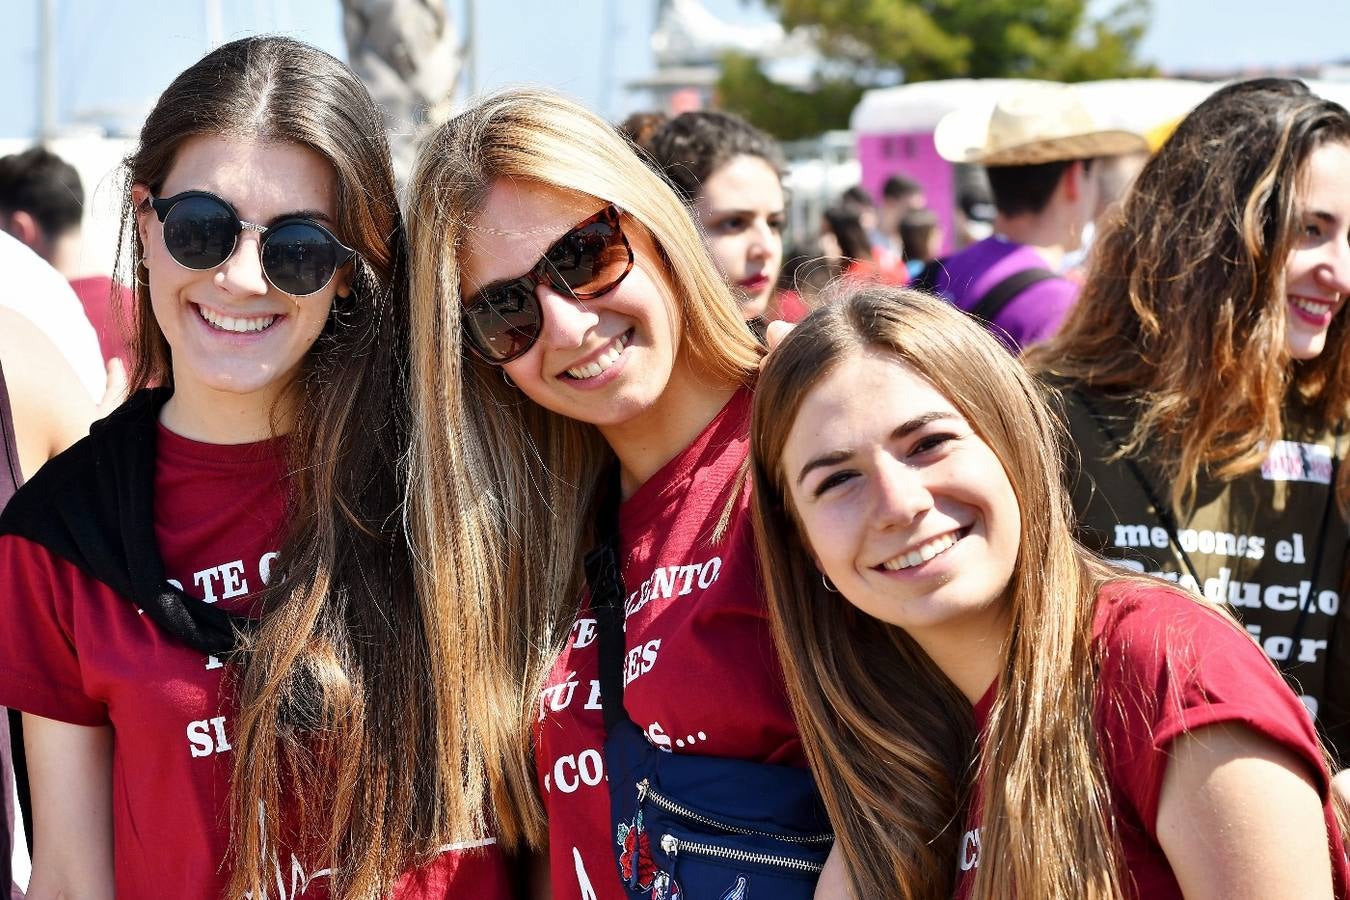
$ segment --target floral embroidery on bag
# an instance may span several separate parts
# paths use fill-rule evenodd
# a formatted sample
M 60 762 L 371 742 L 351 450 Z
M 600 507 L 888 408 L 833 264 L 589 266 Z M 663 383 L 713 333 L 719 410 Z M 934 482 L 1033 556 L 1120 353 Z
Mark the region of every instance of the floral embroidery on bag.
M 657 868 L 651 853 L 649 837 L 643 825 L 643 817 L 640 810 L 631 823 L 619 823 L 615 837 L 620 848 L 619 863 L 622 877 L 628 886 L 645 892 L 650 891 L 650 900 L 685 900 L 679 885 L 670 874 Z
M 619 861 L 622 877 L 628 885 L 646 891 L 652 887 L 657 870 L 652 858 L 649 838 L 643 827 L 642 814 L 639 810 L 632 823 L 620 823 L 617 830 L 617 841 L 621 850 Z

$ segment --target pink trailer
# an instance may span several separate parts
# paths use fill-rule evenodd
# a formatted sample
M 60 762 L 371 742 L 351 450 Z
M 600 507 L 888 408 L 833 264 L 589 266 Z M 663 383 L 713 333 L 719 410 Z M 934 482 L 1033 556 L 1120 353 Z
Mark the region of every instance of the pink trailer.
M 1006 90 L 1024 82 L 1013 79 L 956 79 L 909 84 L 868 91 L 852 113 L 850 125 L 855 135 L 863 187 L 879 200 L 883 183 L 893 174 L 901 173 L 923 184 L 928 201 L 950 242 L 955 204 L 955 167 L 937 155 L 932 136 L 938 121 L 947 113 L 965 106 L 991 107 Z M 1079 83 L 1086 105 L 1103 128 L 1124 128 L 1144 133 L 1184 115 L 1218 85 L 1173 79 L 1130 79 Z

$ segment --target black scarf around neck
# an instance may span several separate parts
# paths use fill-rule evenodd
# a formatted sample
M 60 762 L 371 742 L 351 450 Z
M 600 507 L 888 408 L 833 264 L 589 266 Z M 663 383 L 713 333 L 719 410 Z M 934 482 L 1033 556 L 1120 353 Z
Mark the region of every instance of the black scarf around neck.
M 154 529 L 154 487 L 158 413 L 171 394 L 170 388 L 139 390 L 107 418 L 94 424 L 89 435 L 43 466 L 13 497 L 0 516 L 0 535 L 17 535 L 41 546 L 137 605 L 163 630 L 185 645 L 207 654 L 224 656 L 236 648 L 239 634 L 252 626 L 252 618 L 227 612 L 188 595 L 167 581 Z

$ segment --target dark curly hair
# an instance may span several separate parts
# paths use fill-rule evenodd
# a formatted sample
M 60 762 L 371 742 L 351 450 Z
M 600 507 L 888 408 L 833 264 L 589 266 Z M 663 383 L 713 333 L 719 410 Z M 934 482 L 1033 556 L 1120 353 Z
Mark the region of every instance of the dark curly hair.
M 692 204 L 707 179 L 720 167 L 737 156 L 747 155 L 762 158 L 781 175 L 785 164 L 780 148 L 773 138 L 737 116 L 720 111 L 696 111 L 682 114 L 668 121 L 650 138 L 646 147 L 653 162 L 672 184 L 686 204 Z

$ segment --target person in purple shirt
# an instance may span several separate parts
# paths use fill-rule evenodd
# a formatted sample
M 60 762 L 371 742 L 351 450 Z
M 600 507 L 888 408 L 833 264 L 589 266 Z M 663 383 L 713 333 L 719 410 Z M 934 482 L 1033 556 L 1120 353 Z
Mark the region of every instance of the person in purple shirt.
M 938 153 L 950 162 L 985 165 L 997 211 L 991 236 L 929 266 L 915 278 L 914 285 L 937 293 L 984 321 L 1012 352 L 1052 336 L 1076 299 L 1078 284 L 1058 274 L 1066 254 L 1078 248 L 1098 206 L 1098 186 L 1091 169 L 1096 159 L 1147 150 L 1144 138 L 1131 132 L 1101 129 L 1093 120 L 1071 86 L 1054 84 L 1027 84 L 1004 95 L 991 109 L 959 109 L 942 118 L 933 134 Z

